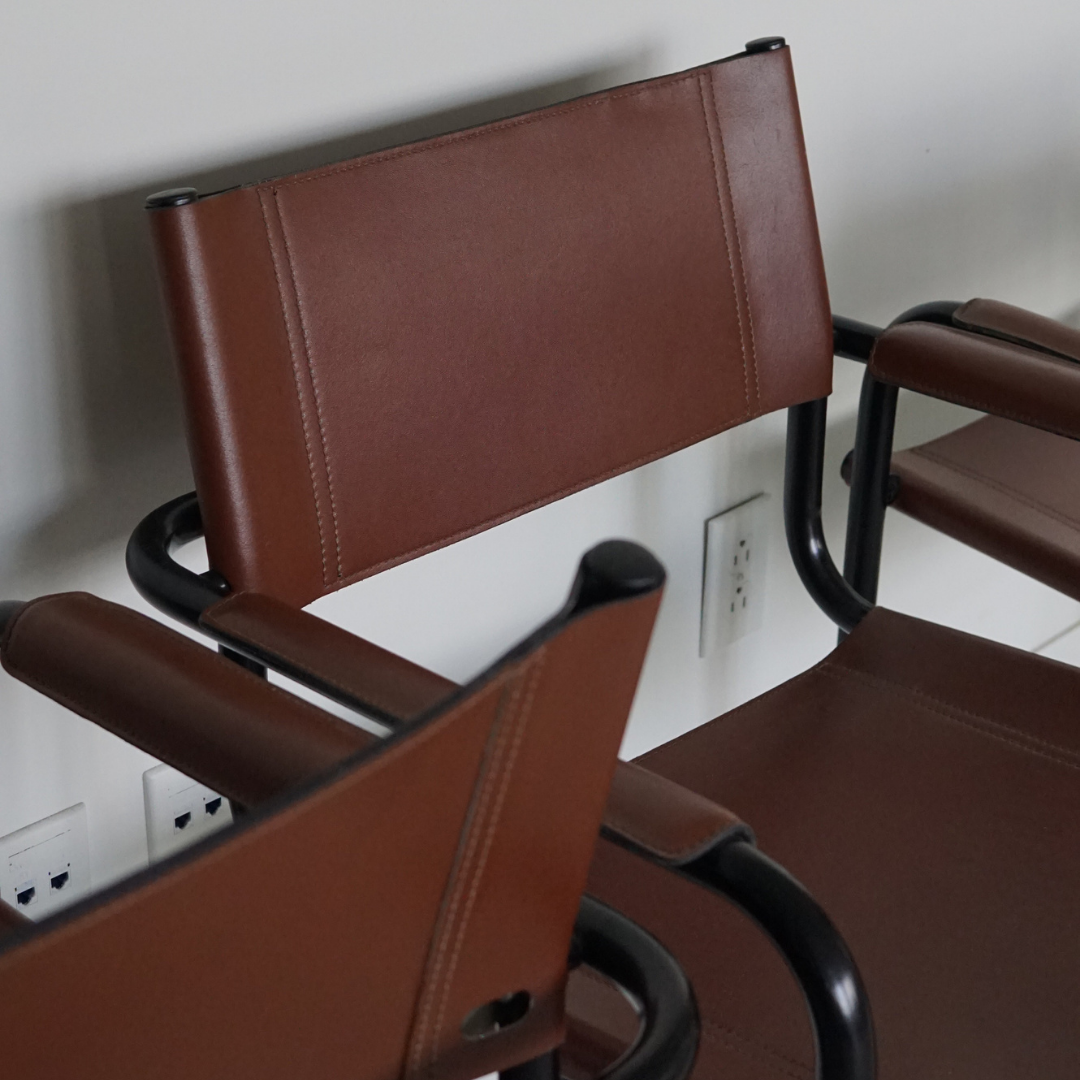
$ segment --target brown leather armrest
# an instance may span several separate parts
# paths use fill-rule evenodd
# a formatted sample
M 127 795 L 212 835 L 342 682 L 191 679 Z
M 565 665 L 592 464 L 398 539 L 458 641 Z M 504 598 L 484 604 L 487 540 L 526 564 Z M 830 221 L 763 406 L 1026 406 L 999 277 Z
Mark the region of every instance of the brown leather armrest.
M 458 687 L 455 683 L 332 624 L 268 596 L 243 591 L 214 604 L 201 615 L 200 624 L 220 640 L 258 658 L 268 666 L 349 705 L 363 704 L 365 713 L 390 723 L 411 719 L 449 696 Z
M 953 314 L 953 321 L 960 327 L 989 335 L 1080 363 L 1080 331 L 1054 320 L 1002 302 L 977 298 L 960 306 Z
M 870 358 L 869 371 L 880 380 L 1069 437 L 1080 438 L 1080 364 L 1051 353 L 956 327 L 926 322 L 908 322 L 889 327 L 879 337 Z
M 614 775 L 603 819 L 604 832 L 609 838 L 667 865 L 681 866 L 693 861 L 718 844 L 736 840 L 753 841 L 752 831 L 736 815 L 708 799 L 660 775 L 633 763 L 619 762 Z
M 49 596 L 30 602 L 9 620 L 0 642 L 3 665 L 9 673 L 72 710 L 241 804 L 250 807 L 305 779 L 321 773 L 371 742 L 372 736 L 270 684 L 206 648 L 137 613 L 81 592 Z

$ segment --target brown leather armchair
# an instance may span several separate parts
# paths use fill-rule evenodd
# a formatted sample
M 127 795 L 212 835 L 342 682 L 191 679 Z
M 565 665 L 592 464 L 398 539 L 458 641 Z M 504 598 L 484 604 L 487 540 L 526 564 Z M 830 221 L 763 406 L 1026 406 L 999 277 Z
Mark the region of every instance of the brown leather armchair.
M 566 607 L 467 686 L 453 691 L 386 740 L 374 738 L 146 617 L 82 593 L 0 605 L 0 656 L 9 674 L 212 786 L 244 808 L 237 825 L 37 925 L 0 901 L 0 1030 L 5 1076 L 104 1077 L 415 1077 L 464 1080 L 498 1068 L 520 1078 L 551 1075 L 551 1054 L 563 1038 L 567 955 L 613 979 L 641 1005 L 643 1028 L 634 1050 L 610 1070 L 615 1080 L 683 1080 L 693 1060 L 698 1031 L 692 993 L 675 961 L 651 938 L 608 907 L 580 898 L 610 775 L 660 596 L 664 571 L 641 547 L 609 542 L 586 555 Z
M 748 821 L 765 850 L 806 884 L 850 944 L 873 1002 L 882 1080 L 945 1075 L 963 1080 L 1072 1079 L 1080 1062 L 1075 990 L 1080 951 L 1074 925 L 1080 849 L 1080 671 L 876 607 L 841 577 L 824 542 L 820 514 L 823 449 L 834 340 L 790 61 L 783 39 L 762 39 L 726 60 L 440 138 L 210 196 L 174 189 L 149 200 L 185 396 L 197 489 L 144 521 L 129 545 L 129 571 L 145 596 L 256 665 L 270 665 L 390 724 L 450 690 L 445 682 L 300 611 L 316 597 L 773 410 L 789 410 L 785 516 L 791 556 L 810 593 L 849 636 L 835 652 L 803 675 L 618 769 L 588 889 L 649 928 L 686 966 L 702 1013 L 698 1077 L 870 1077 L 874 1067 L 858 983 L 810 949 L 804 892 L 762 880 L 743 860 L 753 848 L 712 843 Z M 590 1058 L 589 1033 L 612 1034 L 606 995 L 587 983 L 574 995 L 582 1058 Z M 198 577 L 170 561 L 171 546 L 204 532 L 212 570 Z M 797 984 L 766 938 L 779 941 L 807 996 L 816 1027 L 807 1021 Z
M 845 553 L 845 577 L 864 597 L 876 598 L 885 505 L 890 505 L 1076 599 L 1080 599 L 1080 422 L 1080 331 L 1007 304 L 978 298 L 965 303 L 935 302 L 912 308 L 884 330 L 837 318 L 837 351 L 866 364 L 856 448 L 845 463 L 845 478 L 854 483 Z M 902 387 L 982 410 L 990 415 L 925 444 L 891 455 L 897 391 Z

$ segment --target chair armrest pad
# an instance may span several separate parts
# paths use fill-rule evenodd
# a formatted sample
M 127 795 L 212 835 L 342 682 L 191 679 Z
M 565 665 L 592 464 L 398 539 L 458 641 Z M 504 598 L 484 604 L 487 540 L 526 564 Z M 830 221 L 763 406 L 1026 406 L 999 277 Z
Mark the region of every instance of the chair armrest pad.
M 996 337 L 1058 356 L 1065 359 L 1080 362 L 1080 331 L 1057 321 L 1002 302 L 976 298 L 961 305 L 953 314 L 953 321 L 962 328 Z
M 242 805 L 251 806 L 328 769 L 370 743 L 373 737 L 343 720 L 322 711 L 143 615 L 84 593 L 70 593 L 44 597 L 27 604 L 10 619 L 0 642 L 3 666 L 9 673 L 70 709 Z
M 751 830 L 734 814 L 708 799 L 660 775 L 633 763 L 620 761 L 615 771 L 603 820 L 603 830 L 607 838 L 669 866 L 681 866 L 691 862 L 719 844 L 734 840 L 753 841 Z
M 1080 365 L 1072 360 L 958 327 L 926 322 L 909 322 L 895 325 L 882 332 L 870 357 L 869 370 L 879 380 L 1073 438 L 1080 438 Z
M 200 618 L 200 625 L 220 640 L 252 656 L 268 666 L 351 706 L 362 704 L 366 713 L 391 723 L 411 719 L 446 698 L 458 688 L 455 683 L 328 622 L 268 596 L 246 591 L 231 595 L 207 609 Z

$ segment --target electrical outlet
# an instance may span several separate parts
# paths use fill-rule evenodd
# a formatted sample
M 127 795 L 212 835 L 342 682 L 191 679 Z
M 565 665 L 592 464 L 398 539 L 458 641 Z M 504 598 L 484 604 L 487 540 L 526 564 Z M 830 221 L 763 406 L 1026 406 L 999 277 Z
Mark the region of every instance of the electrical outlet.
M 143 781 L 147 842 L 150 862 L 155 862 L 182 849 L 231 823 L 232 813 L 229 800 L 170 766 L 162 764 L 143 772 Z
M 728 645 L 761 627 L 763 614 L 765 559 L 766 554 L 764 510 L 769 495 L 760 493 L 708 519 L 705 524 L 705 554 L 699 647 L 699 656 L 705 657 L 718 647 Z
M 87 822 L 85 804 L 80 803 L 0 838 L 0 898 L 30 919 L 37 920 L 71 904 L 90 891 L 90 881 Z

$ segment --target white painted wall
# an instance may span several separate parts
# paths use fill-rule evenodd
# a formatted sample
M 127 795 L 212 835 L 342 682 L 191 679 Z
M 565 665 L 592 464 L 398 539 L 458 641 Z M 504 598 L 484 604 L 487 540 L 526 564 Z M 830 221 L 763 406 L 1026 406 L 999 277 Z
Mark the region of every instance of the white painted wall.
M 736 51 L 749 38 L 780 32 L 792 43 L 834 309 L 882 322 L 921 299 L 993 296 L 1059 317 L 1080 303 L 1080 67 L 1080 7 L 1070 0 L 1032 0 L 1022 5 L 963 0 L 883 5 L 773 0 L 543 0 L 374 3 L 370 0 L 190 0 L 182 7 L 112 0 L 80 5 L 41 0 L 0 6 L 0 573 L 0 594 L 9 598 L 79 587 L 141 607 L 121 569 L 124 539 L 143 512 L 191 486 L 140 206 L 143 194 L 194 179 L 205 188 L 296 168 L 617 82 L 687 67 Z M 783 416 L 766 418 L 319 602 L 315 610 L 453 676 L 471 674 L 560 603 L 581 549 L 608 535 L 632 536 L 652 547 L 669 567 L 670 582 L 625 749 L 633 753 L 686 729 L 814 662 L 829 649 L 835 633 L 801 590 L 784 552 L 780 516 Z M 0 835 L 82 799 L 88 806 L 93 873 L 99 885 L 145 860 L 140 774 L 152 761 L 4 677 L 0 679 Z M 882 601 L 1032 649 L 1080 619 L 1080 606 L 898 516 L 889 523 Z M 704 518 L 761 488 L 773 493 L 765 627 L 708 662 L 696 657 Z M 826 512 L 838 549 L 845 501 L 835 470 L 852 437 L 859 369 L 838 361 Z M 941 405 L 904 401 L 901 443 L 955 427 L 964 413 Z

